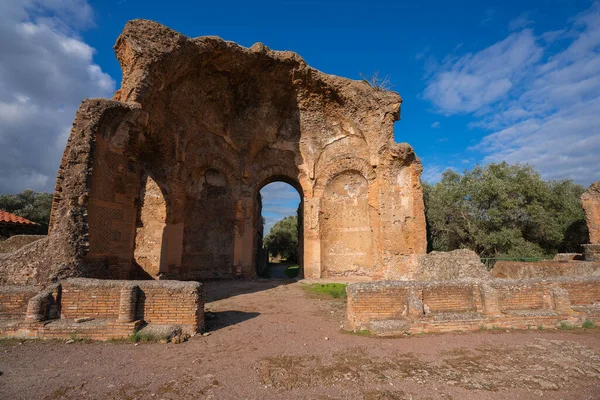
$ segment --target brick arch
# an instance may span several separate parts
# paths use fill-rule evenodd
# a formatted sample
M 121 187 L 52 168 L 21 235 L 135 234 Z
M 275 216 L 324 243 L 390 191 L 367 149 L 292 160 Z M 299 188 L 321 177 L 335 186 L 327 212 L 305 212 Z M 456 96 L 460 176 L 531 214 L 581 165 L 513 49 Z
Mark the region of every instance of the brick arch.
M 305 190 L 302 185 L 302 178 L 303 174 L 301 174 L 297 167 L 278 165 L 273 165 L 262 169 L 253 177 L 251 186 L 256 194 L 266 185 L 273 182 L 281 181 L 289 184 L 297 190 L 302 198 L 304 196 Z

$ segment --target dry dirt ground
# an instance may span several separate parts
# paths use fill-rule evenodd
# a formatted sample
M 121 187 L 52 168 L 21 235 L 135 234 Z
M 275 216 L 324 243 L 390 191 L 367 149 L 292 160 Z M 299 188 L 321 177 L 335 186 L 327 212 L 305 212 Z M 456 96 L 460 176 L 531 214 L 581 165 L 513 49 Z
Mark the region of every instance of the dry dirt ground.
M 259 280 L 248 282 L 236 281 L 209 283 L 205 285 L 210 336 L 197 336 L 182 344 L 124 343 L 5 342 L 0 347 L 0 398 L 7 399 L 379 399 L 600 399 L 600 330 L 500 332 L 492 331 L 382 339 L 344 333 L 340 329 L 345 310 L 343 301 L 320 299 L 308 296 L 302 288 L 302 284 L 271 280 Z

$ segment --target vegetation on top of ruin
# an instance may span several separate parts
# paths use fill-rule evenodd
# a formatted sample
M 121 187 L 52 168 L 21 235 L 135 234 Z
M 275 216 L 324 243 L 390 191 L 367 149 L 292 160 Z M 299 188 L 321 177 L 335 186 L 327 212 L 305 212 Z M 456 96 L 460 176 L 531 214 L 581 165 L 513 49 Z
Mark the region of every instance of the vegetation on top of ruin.
M 462 173 L 447 170 L 440 181 L 433 185 L 423 183 L 428 235 L 429 250 L 448 251 L 461 248 L 471 249 L 482 257 L 552 257 L 558 252 L 579 252 L 581 243 L 588 243 L 588 233 L 580 197 L 586 188 L 569 180 L 557 181 L 545 181 L 531 166 L 521 164 L 511 165 L 504 162 L 478 166 Z
M 391 82 L 390 77 L 386 75 L 385 77 L 380 77 L 377 70 L 373 75 L 367 76 L 361 73 L 360 75 L 364 82 L 368 84 L 372 87 L 379 91 L 392 91 L 394 86 Z

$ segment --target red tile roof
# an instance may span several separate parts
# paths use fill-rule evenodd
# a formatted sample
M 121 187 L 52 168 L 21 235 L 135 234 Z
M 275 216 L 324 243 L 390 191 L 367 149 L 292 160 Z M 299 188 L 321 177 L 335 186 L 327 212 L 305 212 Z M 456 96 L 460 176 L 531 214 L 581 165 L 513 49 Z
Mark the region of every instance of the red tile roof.
M 0 223 L 16 224 L 29 225 L 37 225 L 36 223 L 24 218 L 8 212 L 1 210 L 0 211 Z

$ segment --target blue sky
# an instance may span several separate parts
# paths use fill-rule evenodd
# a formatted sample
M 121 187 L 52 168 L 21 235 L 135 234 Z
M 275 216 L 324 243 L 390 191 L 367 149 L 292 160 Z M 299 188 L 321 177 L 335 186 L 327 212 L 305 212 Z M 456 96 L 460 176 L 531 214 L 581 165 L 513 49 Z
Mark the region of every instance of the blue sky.
M 0 0 L 0 144 L 0 193 L 15 192 L 28 188 L 52 191 L 55 174 L 77 105 L 85 97 L 111 97 L 122 77 L 111 47 L 128 19 L 139 18 L 153 19 L 189 36 L 216 35 L 248 47 L 259 41 L 276 50 L 292 50 L 299 53 L 311 66 L 328 73 L 360 80 L 361 74 L 387 76 L 403 98 L 402 120 L 396 123 L 395 140 L 412 144 L 424 164 L 424 179 L 434 183 L 445 168 L 460 170 L 491 161 L 529 162 L 547 179 L 572 179 L 585 185 L 600 179 L 600 2 L 569 0 L 523 1 L 410 1 L 278 1 L 228 2 L 103 0 Z M 268 189 L 280 198 L 272 208 L 295 210 L 290 191 Z

